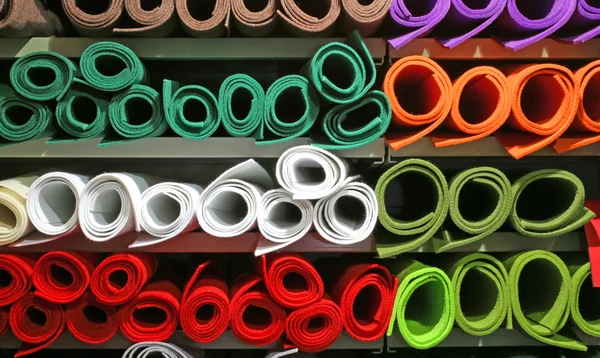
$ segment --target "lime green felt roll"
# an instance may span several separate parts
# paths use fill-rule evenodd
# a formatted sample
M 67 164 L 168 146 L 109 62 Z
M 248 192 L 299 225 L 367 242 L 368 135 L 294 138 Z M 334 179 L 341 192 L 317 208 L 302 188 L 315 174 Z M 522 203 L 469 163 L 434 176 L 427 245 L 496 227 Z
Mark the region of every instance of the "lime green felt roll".
M 220 88 L 218 102 L 219 106 L 219 110 L 225 130 L 233 137 L 244 137 L 253 136 L 262 123 L 264 118 L 265 92 L 261 85 L 253 78 L 244 74 L 234 74 L 225 79 Z
M 90 45 L 83 53 L 80 60 L 81 72 L 86 81 L 93 87 L 97 89 L 109 92 L 114 92 L 123 90 L 135 84 L 145 84 L 147 81 L 145 67 L 134 52 L 126 46 L 118 43 L 107 41 L 102 41 Z
M 514 254 L 502 261 L 509 273 L 508 283 L 514 317 L 522 329 L 532 337 L 544 343 L 568 349 L 584 351 L 588 348 L 584 344 L 573 339 L 566 335 L 560 333 L 567 322 L 570 314 L 569 305 L 569 293 L 571 282 L 569 270 L 566 265 L 556 254 L 547 251 L 536 250 Z
M 442 172 L 432 163 L 418 159 L 409 159 L 397 164 L 381 175 L 375 187 L 378 205 L 379 219 L 381 225 L 393 235 L 376 235 L 376 242 L 377 250 L 380 257 L 388 257 L 415 249 L 430 239 L 438 232 L 448 213 L 448 184 Z
M 218 129 L 220 122 L 220 116 L 216 98 L 209 90 L 201 86 L 195 85 L 189 85 L 180 87 L 179 83 L 168 80 L 163 80 L 163 106 L 167 122 L 174 132 L 183 137 L 189 139 L 200 140 L 210 137 Z
M 571 321 L 585 333 L 591 336 L 600 337 L 600 288 L 593 288 L 589 258 L 586 254 L 577 254 L 564 259 L 572 276 L 571 282 L 569 303 L 571 315 Z
M 404 339 L 411 347 L 418 349 L 428 349 L 435 346 L 445 339 L 452 329 L 455 318 L 455 305 L 451 282 L 447 275 L 438 268 L 427 266 L 415 260 L 401 258 L 390 264 L 390 271 L 399 278 L 399 286 L 394 303 L 391 319 L 388 327 L 387 336 L 391 336 L 396 326 Z
M 477 167 L 460 172 L 450 181 L 449 196 L 449 215 L 457 230 L 443 230 L 441 238 L 434 238 L 435 251 L 439 253 L 476 242 L 490 235 L 502 226 L 511 212 L 513 200 L 513 195 L 510 182 L 504 174 L 497 169 L 489 167 Z
M 109 100 L 105 94 L 95 89 L 80 81 L 76 81 L 65 95 L 57 104 L 55 112 L 58 124 L 63 131 L 68 135 L 75 138 L 86 139 L 96 138 L 106 132 L 109 124 Z
M 520 233 L 527 236 L 541 238 L 549 238 L 564 234 L 581 227 L 590 220 L 595 217 L 594 213 L 584 206 L 585 192 L 583 184 L 579 178 L 573 174 L 564 170 L 546 169 L 532 172 L 518 179 L 512 186 L 514 200 L 509 218 L 511 225 Z
M 0 83 L 0 136 L 7 141 L 12 142 L 21 142 L 35 138 L 43 134 L 50 135 L 52 131 L 52 120 L 53 116 L 51 111 L 45 104 L 25 99 L 16 94 L 9 86 Z
M 25 98 L 37 101 L 46 101 L 56 99 L 60 99 L 66 92 L 70 86 L 73 80 L 79 73 L 77 66 L 71 60 L 57 53 L 46 51 L 41 51 L 28 54 L 18 59 L 12 66 L 10 72 L 10 80 L 16 92 Z

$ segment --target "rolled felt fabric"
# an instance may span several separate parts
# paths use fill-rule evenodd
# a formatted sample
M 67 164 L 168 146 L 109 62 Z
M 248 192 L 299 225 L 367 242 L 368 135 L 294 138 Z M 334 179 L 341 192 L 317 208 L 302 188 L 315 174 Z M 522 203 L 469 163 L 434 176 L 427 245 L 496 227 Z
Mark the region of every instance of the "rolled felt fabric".
M 62 0 L 62 6 L 68 19 L 79 34 L 86 37 L 107 37 L 112 35 L 112 30 L 116 25 L 122 14 L 124 5 L 124 0 L 112 0 L 106 3 L 96 2 L 90 2 L 74 0 Z
M 264 119 L 265 92 L 261 85 L 253 78 L 244 74 L 233 74 L 225 79 L 220 88 L 218 99 L 218 114 L 227 133 L 234 137 L 246 137 L 254 135 L 262 124 Z M 238 2 L 243 3 L 241 0 Z
M 77 300 L 67 305 L 65 311 L 65 316 L 67 328 L 74 337 L 80 341 L 87 344 L 102 344 L 107 342 L 117 333 L 118 329 L 117 312 L 115 307 L 105 305 L 99 302 L 90 292 L 87 292 Z
M 229 27 L 229 23 L 231 7 L 230 0 L 216 0 L 209 5 L 206 3 L 193 2 L 186 0 L 175 0 L 176 11 L 183 29 L 190 35 L 194 37 L 218 37 L 223 35 Z
M 209 260 L 198 265 L 191 277 L 186 284 L 182 297 L 179 318 L 182 328 L 186 335 L 195 341 L 204 344 L 212 342 L 219 338 L 227 329 L 230 321 L 230 311 L 229 291 L 226 280 L 225 274 L 222 267 L 222 263 L 215 260 Z
M 62 334 L 65 324 L 65 314 L 63 308 L 59 305 L 45 300 L 37 296 L 31 291 L 11 306 L 9 313 L 9 322 L 10 328 L 15 337 L 22 342 L 20 349 L 14 356 L 16 358 L 24 356 L 41 350 L 49 346 Z
M 1 337 L 6 333 L 8 332 L 9 326 L 9 308 L 5 307 L 0 307 L 0 337 Z
M 221 117 L 216 97 L 209 90 L 204 87 L 196 85 L 189 85 L 180 87 L 179 83 L 165 79 L 163 82 L 163 108 L 167 123 L 175 133 L 185 138 L 198 140 L 207 138 L 214 134 L 218 128 L 221 121 Z
M 107 41 L 101 41 L 88 46 L 81 56 L 80 63 L 81 71 L 82 75 L 90 86 L 103 91 L 110 92 L 115 92 L 123 90 L 135 84 L 143 84 L 147 82 L 145 67 L 134 52 L 124 45 L 118 43 Z
M 328 0 L 316 2 L 304 2 L 296 0 L 281 0 L 280 7 L 277 12 L 283 21 L 283 24 L 287 31 L 295 36 L 302 37 L 325 37 L 330 35 L 333 31 L 335 23 L 339 16 L 341 11 L 341 5 L 340 0 Z
M 0 2 L 0 37 L 17 37 L 21 38 L 30 37 L 47 37 L 60 34 L 64 29 L 60 20 L 56 14 L 46 8 L 42 2 L 38 0 L 22 0 L 18 2 L 18 6 L 9 0 L 4 0 Z
M 293 194 L 293 199 L 297 200 L 301 199 L 312 200 L 320 199 L 328 196 L 340 189 L 345 182 L 348 176 L 349 168 L 348 163 L 341 159 L 337 156 L 323 149 L 317 147 L 306 145 L 301 145 L 286 150 L 279 158 L 276 165 L 276 179 L 280 186 Z
M 536 3 L 528 2 L 522 2 L 518 0 L 508 0 L 506 7 L 496 22 L 496 36 L 505 47 L 515 51 L 526 47 L 538 41 L 550 36 L 566 24 L 574 12 L 577 5 L 577 0 L 545 0 L 541 5 Z
M 46 101 L 55 99 L 59 100 L 64 96 L 74 79 L 79 73 L 78 67 L 69 59 L 57 53 L 48 51 L 39 51 L 27 54 L 21 57 L 11 66 L 10 73 L 10 81 L 16 92 L 20 95 L 26 98 L 37 101 Z
M 130 20 L 134 23 L 133 26 L 124 28 L 115 28 L 113 31 L 118 34 L 145 37 L 167 37 L 173 33 L 177 28 L 178 19 L 175 15 L 175 0 L 161 0 L 158 2 L 151 3 L 150 8 L 144 0 L 124 0 L 124 8 Z
M 234 25 L 237 30 L 245 36 L 256 37 L 260 37 L 268 35 L 276 29 L 279 22 L 279 19 L 276 13 L 278 5 L 278 0 L 267 0 L 266 2 L 258 3 L 247 2 L 244 0 L 231 0 L 231 9 L 234 21 Z
M 577 0 L 577 5 L 570 19 L 557 33 L 559 40 L 570 43 L 575 44 L 583 43 L 599 35 L 600 33 L 600 7 L 598 3 L 590 0 Z
M 164 358 L 203 358 L 203 351 L 196 352 L 195 354 L 191 354 L 179 347 L 171 343 L 159 342 L 140 342 L 132 345 L 124 352 L 122 358 L 143 358 L 161 356 Z M 190 350 L 187 346 L 186 350 Z
M 510 93 L 507 79 L 503 73 L 497 69 L 489 66 L 478 66 L 467 71 L 453 82 L 453 89 L 452 106 L 449 114 L 443 124 L 450 132 L 435 132 L 431 133 L 431 140 L 437 148 L 471 142 L 488 136 L 494 133 L 507 121 L 511 111 Z
M 43 136 L 51 135 L 54 132 L 52 124 L 53 115 L 50 109 L 45 104 L 23 98 L 17 94 L 8 86 L 0 84 L 0 137 L 8 142 L 21 142 Z
M 324 296 L 324 287 L 322 279 L 311 263 L 303 256 L 299 254 L 292 254 L 276 253 L 268 256 L 262 256 L 257 259 L 257 272 L 264 278 L 264 283 L 272 298 L 282 306 L 291 309 L 298 309 L 310 305 L 319 301 Z
M 569 305 L 571 321 L 586 334 L 595 337 L 600 337 L 600 323 L 597 319 L 598 308 L 597 304 L 599 296 L 600 290 L 593 286 L 589 258 L 587 255 L 576 254 L 570 257 L 565 257 L 565 261 L 572 276 L 569 292 Z
M 446 274 L 439 268 L 431 267 L 411 259 L 397 259 L 391 263 L 390 271 L 397 276 L 400 282 L 395 299 L 394 305 L 386 336 L 391 336 L 394 331 L 394 327 L 397 326 L 403 338 L 411 347 L 422 350 L 432 348 L 444 340 L 452 329 L 455 318 L 455 300 L 452 290 L 452 283 Z
M 81 253 L 70 251 L 53 251 L 42 255 L 35 265 L 32 277 L 32 283 L 36 289 L 35 295 L 53 303 L 62 304 L 70 303 L 82 296 L 87 289 L 93 272 L 97 263 L 97 259 L 94 253 Z
M 497 230 L 504 224 L 511 212 L 513 204 L 513 193 L 510 181 L 500 170 L 490 167 L 475 167 L 461 172 L 451 179 L 448 195 L 450 219 L 455 227 L 448 227 L 443 230 L 441 238 L 434 238 L 434 246 L 436 253 L 442 252 L 473 243 L 487 237 Z
M 432 0 L 422 1 L 392 0 L 390 11 L 390 15 L 396 26 L 395 29 L 402 34 L 397 36 L 387 41 L 396 49 L 398 49 L 416 38 L 424 36 L 431 32 L 444 18 L 447 14 L 451 6 L 451 0 Z
M 497 132 L 496 137 L 510 155 L 517 159 L 521 158 L 551 144 L 564 133 L 571 124 L 577 112 L 578 98 L 578 89 L 572 72 L 565 67 L 552 64 L 538 64 L 534 65 L 523 65 L 509 68 L 506 70 L 511 96 L 512 111 L 506 124 L 521 132 Z
M 581 227 L 595 216 L 593 212 L 584 206 L 585 192 L 584 185 L 578 177 L 571 173 L 563 170 L 546 169 L 532 172 L 520 178 L 513 183 L 512 188 L 514 199 L 509 217 L 510 224 L 520 233 L 526 236 L 540 238 L 552 238 L 569 232 Z
M 441 227 L 448 213 L 449 205 L 449 191 L 447 182 L 441 171 L 434 165 L 429 162 L 418 159 L 408 159 L 394 166 L 385 172 L 379 179 L 375 188 L 378 205 L 379 221 L 383 227 L 395 236 L 377 238 L 377 250 L 380 257 L 388 257 L 413 250 L 429 240 L 436 234 Z
M 25 176 L 17 177 L 0 181 L 0 245 L 7 245 L 16 241 L 27 234 L 35 230 L 34 226 L 31 223 L 27 214 L 26 201 L 30 187 L 38 177 L 35 173 Z
M 264 124 L 257 136 L 257 144 L 273 144 L 301 136 L 310 130 L 315 122 L 319 113 L 320 108 L 318 95 L 305 77 L 297 75 L 286 75 L 276 80 L 267 90 L 265 99 L 264 120 Z M 268 133 L 264 133 L 266 127 Z
M 555 254 L 547 251 L 535 250 L 514 254 L 507 258 L 503 262 L 509 273 L 508 285 L 514 317 L 522 329 L 532 337 L 546 344 L 557 346 L 562 348 L 583 351 L 587 350 L 586 345 L 559 333 L 569 319 L 569 290 L 571 277 L 568 269 L 564 262 Z
M 366 37 L 372 35 L 379 27 L 385 18 L 391 6 L 392 0 L 376 0 L 368 2 L 363 2 L 359 0 L 342 0 L 342 16 L 340 19 L 339 23 L 344 33 L 348 34 L 356 30 L 361 36 Z
M 35 254 L 0 254 L 0 270 L 5 273 L 10 278 L 9 283 L 0 287 L 0 307 L 8 306 L 19 300 L 29 292 L 32 287 L 31 278 L 33 274 L 35 263 L 39 256 Z
M 90 290 L 97 299 L 99 303 L 112 306 L 122 305 L 128 302 L 138 295 L 142 289 L 155 273 L 157 266 L 157 261 L 155 255 L 148 253 L 116 253 L 109 256 L 99 263 L 92 275 L 90 283 Z
M 324 298 L 303 308 L 298 309 L 290 313 L 286 320 L 286 335 L 293 345 L 298 347 L 301 351 L 308 352 L 320 352 L 326 349 L 337 340 L 341 333 L 343 328 L 340 307 L 327 297 Z M 311 326 L 314 321 L 319 322 L 317 327 Z
M 388 71 L 384 79 L 383 90 L 390 100 L 392 111 L 392 123 L 399 126 L 400 130 L 396 133 L 391 131 L 385 136 L 387 144 L 395 150 L 410 144 L 427 135 L 440 125 L 451 111 L 453 97 L 452 84 L 447 74 L 437 63 L 430 59 L 422 56 L 409 56 L 396 61 Z
M 76 79 L 63 98 L 57 103 L 55 112 L 58 124 L 65 133 L 70 136 L 79 139 L 91 139 L 103 135 L 107 130 L 109 123 L 109 100 L 105 94 L 89 86 L 85 83 Z
M 47 235 L 56 236 L 72 232 L 79 228 L 77 213 L 77 208 L 80 196 L 90 177 L 64 172 L 50 172 L 41 176 L 33 182 L 30 188 L 26 203 L 27 213 L 31 222 L 39 232 Z

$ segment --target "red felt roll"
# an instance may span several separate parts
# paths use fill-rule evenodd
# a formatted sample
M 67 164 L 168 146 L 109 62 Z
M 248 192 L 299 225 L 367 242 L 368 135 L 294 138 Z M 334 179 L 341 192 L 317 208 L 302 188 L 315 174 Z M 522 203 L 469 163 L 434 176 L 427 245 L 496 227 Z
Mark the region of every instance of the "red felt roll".
M 160 279 L 155 279 L 143 288 L 141 292 L 131 301 L 126 305 L 120 308 L 118 314 L 119 324 L 121 331 L 126 338 L 133 342 L 154 341 L 166 341 L 172 336 L 178 326 L 178 320 L 181 296 L 181 292 L 177 285 L 170 280 L 162 278 Z
M 36 352 L 51 345 L 63 332 L 65 324 L 65 315 L 63 309 L 60 305 L 47 301 L 31 293 L 27 293 L 23 298 L 12 305 L 9 312 L 9 322 L 10 328 L 17 339 L 23 342 L 19 350 L 14 357 L 16 358 Z
M 186 285 L 183 295 L 179 316 L 182 329 L 192 340 L 202 343 L 208 343 L 212 342 L 218 338 L 227 330 L 230 316 L 229 311 L 229 293 L 224 274 L 219 264 L 215 260 L 210 260 L 199 265 Z
M 106 258 L 97 266 L 92 275 L 90 285 L 90 289 L 100 303 L 113 306 L 125 304 L 134 298 L 142 289 L 155 273 L 157 265 L 156 257 L 152 254 L 144 253 L 116 253 Z
M 34 270 L 35 263 L 40 255 L 28 254 L 0 254 L 0 306 L 7 306 L 17 301 L 30 291 L 31 287 L 31 280 Z
M 45 254 L 36 262 L 32 278 L 32 282 L 36 289 L 35 295 L 53 303 L 64 304 L 70 303 L 82 296 L 88 287 L 91 275 L 94 270 L 96 263 L 96 256 L 91 253 L 81 253 L 69 251 L 53 251 Z
M 1 337 L 8 331 L 9 323 L 9 316 L 8 309 L 4 307 L 0 307 L 0 337 Z
M 324 291 L 324 287 L 322 279 L 311 263 L 303 256 L 299 254 L 272 254 L 274 255 L 263 256 L 258 259 L 258 271 L 262 276 L 268 291 L 274 300 L 284 307 L 292 309 L 296 309 L 304 307 L 316 302 L 323 297 Z
M 231 329 L 236 337 L 241 341 L 254 346 L 262 346 L 271 344 L 278 340 L 284 332 L 285 326 L 286 314 L 285 310 L 274 301 L 269 295 L 260 276 L 253 274 L 246 274 L 238 277 L 231 285 L 230 322 Z
M 335 342 L 340 335 L 343 327 L 340 308 L 332 301 L 327 296 L 322 299 L 306 307 L 294 311 L 288 315 L 285 326 L 287 338 L 297 347 L 302 351 L 309 352 L 319 352 L 328 348 L 331 344 Z
M 82 342 L 89 344 L 101 344 L 110 340 L 117 332 L 119 327 L 117 319 L 116 308 L 112 306 L 105 305 L 101 303 L 88 291 L 76 301 L 71 303 L 67 306 L 65 311 L 67 328 L 75 338 Z
M 365 342 L 374 341 L 383 337 L 388 327 L 392 311 L 398 283 L 398 279 L 392 275 L 386 267 L 378 264 L 361 263 L 344 267 L 341 271 L 331 282 L 328 291 L 332 299 L 340 308 L 344 328 L 354 339 Z

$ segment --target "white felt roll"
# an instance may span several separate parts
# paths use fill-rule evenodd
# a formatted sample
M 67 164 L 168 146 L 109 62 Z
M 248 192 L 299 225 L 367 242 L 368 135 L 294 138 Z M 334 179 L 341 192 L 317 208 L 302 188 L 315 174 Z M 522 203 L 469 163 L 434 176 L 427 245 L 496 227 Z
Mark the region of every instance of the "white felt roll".
M 4 180 L 0 181 L 0 245 L 6 245 L 14 242 L 35 229 L 31 223 L 27 215 L 26 202 L 30 187 L 39 176 L 37 175 L 28 175 Z
M 124 353 L 122 358 L 155 358 L 159 357 L 166 358 L 203 358 L 204 354 L 202 349 L 185 350 L 174 344 L 163 342 L 141 342 L 131 345 Z

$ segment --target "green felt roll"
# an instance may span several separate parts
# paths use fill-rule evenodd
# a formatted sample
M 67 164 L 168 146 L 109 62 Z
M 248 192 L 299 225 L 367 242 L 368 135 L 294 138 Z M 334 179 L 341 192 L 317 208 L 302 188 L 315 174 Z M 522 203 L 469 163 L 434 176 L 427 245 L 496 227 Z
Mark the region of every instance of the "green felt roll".
M 57 53 L 46 51 L 41 51 L 28 54 L 18 59 L 12 66 L 10 72 L 10 80 L 16 92 L 25 98 L 37 101 L 46 101 L 56 99 L 60 100 L 62 96 L 66 93 L 73 80 L 79 73 L 77 65 L 67 58 Z
M 376 244 L 379 257 L 389 257 L 415 249 L 430 239 L 438 232 L 448 213 L 448 184 L 442 172 L 430 162 L 418 159 L 409 159 L 397 164 L 381 175 L 375 187 L 378 205 L 379 219 L 381 225 L 393 235 L 376 235 Z
M 100 136 L 107 131 L 109 123 L 109 101 L 106 95 L 82 82 L 76 81 L 61 100 L 57 104 L 55 112 L 59 127 L 70 137 L 82 139 L 90 139 Z
M 102 41 L 90 45 L 83 53 L 80 60 L 81 72 L 86 81 L 93 87 L 100 90 L 111 92 L 121 91 L 135 84 L 143 84 L 147 83 L 145 67 L 134 52 L 126 46 L 118 43 L 107 41 Z
M 5 140 L 9 142 L 20 142 L 32 139 L 42 135 L 50 135 L 52 131 L 52 120 L 53 116 L 51 111 L 45 104 L 25 99 L 16 94 L 9 86 L 0 83 L 0 136 Z
M 257 136 L 257 144 L 263 145 L 276 143 L 298 137 L 309 131 L 315 122 L 319 113 L 319 100 L 317 94 L 306 78 L 298 75 L 287 75 L 276 80 L 269 88 L 266 93 L 264 117 L 264 125 L 261 127 Z
M 595 217 L 594 213 L 584 206 L 585 192 L 583 184 L 579 178 L 573 174 L 564 170 L 546 169 L 532 172 L 520 178 L 514 182 L 512 187 L 514 200 L 509 218 L 511 225 L 520 233 L 527 236 L 541 238 L 548 238 L 561 235 L 581 227 L 590 220 Z
M 376 68 L 370 53 L 356 30 L 348 37 L 344 43 L 338 42 L 331 42 L 320 48 L 302 70 L 303 75 L 308 78 L 323 98 L 330 102 L 341 104 L 349 103 L 357 100 L 361 97 L 374 85 L 376 77 Z
M 328 111 L 323 118 L 321 126 L 324 135 L 313 136 L 313 145 L 326 149 L 332 150 L 337 149 L 349 149 L 359 147 L 365 145 L 382 136 L 389 126 L 391 119 L 391 110 L 390 103 L 386 95 L 380 91 L 374 90 L 367 93 L 355 102 L 335 106 Z
M 188 85 L 180 87 L 179 83 L 169 80 L 163 80 L 163 106 L 167 122 L 176 134 L 188 139 L 199 140 L 210 137 L 218 129 L 220 122 L 220 116 L 216 98 L 209 90 L 201 86 L 195 85 Z
M 264 118 L 265 92 L 261 85 L 253 78 L 244 74 L 234 74 L 225 79 L 220 88 L 218 100 L 219 110 L 224 128 L 232 137 L 247 137 L 255 135 Z
M 455 318 L 455 307 L 454 296 L 452 292 L 452 284 L 445 272 L 438 268 L 427 266 L 416 260 L 401 258 L 390 264 L 390 271 L 399 278 L 399 287 L 395 298 L 393 310 L 386 336 L 391 336 L 396 326 L 404 339 L 411 347 L 418 349 L 427 349 L 435 346 L 445 339 L 452 329 Z
M 462 330 L 471 335 L 482 336 L 494 333 L 505 321 L 508 328 L 512 330 L 512 315 L 510 305 L 510 297 L 507 284 L 508 274 L 502 262 L 490 255 L 481 253 L 473 253 L 469 254 L 459 254 L 453 257 L 449 263 L 446 271 L 452 282 L 453 293 L 456 304 L 456 323 Z
M 600 288 L 593 287 L 590 265 L 588 256 L 584 254 L 578 254 L 564 259 L 572 276 L 571 282 L 569 303 L 571 315 L 571 321 L 585 333 L 591 336 L 600 337 Z
M 508 283 L 514 317 L 522 329 L 532 337 L 544 343 L 568 349 L 586 351 L 586 346 L 582 343 L 570 338 L 571 334 L 560 333 L 568 320 L 570 312 L 569 307 L 570 273 L 565 263 L 555 253 L 539 250 L 535 250 L 515 254 L 502 261 L 509 273 Z
M 451 179 L 449 191 L 449 215 L 456 229 L 443 230 L 440 238 L 434 238 L 434 248 L 437 253 L 446 251 L 478 241 L 490 235 L 502 226 L 511 212 L 513 200 L 511 184 L 507 177 L 497 169 L 489 167 L 478 167 L 463 171 Z

